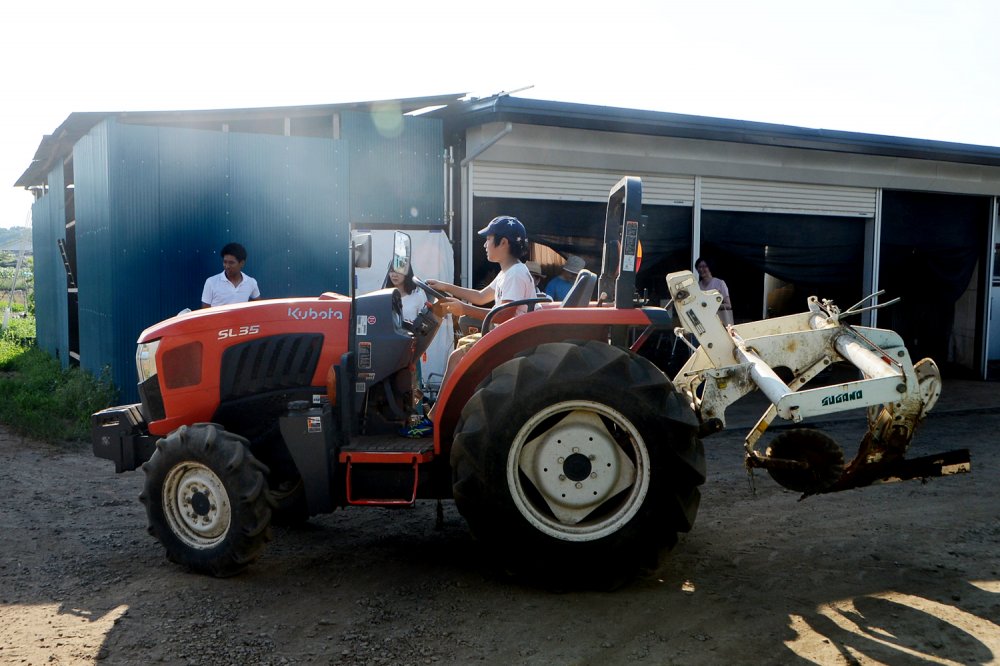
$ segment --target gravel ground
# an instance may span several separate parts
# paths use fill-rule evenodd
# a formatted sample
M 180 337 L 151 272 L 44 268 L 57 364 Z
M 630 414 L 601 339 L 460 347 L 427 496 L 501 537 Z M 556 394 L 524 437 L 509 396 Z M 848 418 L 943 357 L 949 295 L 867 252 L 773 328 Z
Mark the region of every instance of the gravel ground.
M 452 503 L 444 503 L 444 528 L 436 529 L 433 501 L 408 510 L 353 508 L 311 520 L 305 527 L 275 530 L 274 539 L 258 563 L 242 576 L 221 580 L 190 574 L 165 561 L 161 547 L 145 531 L 145 515 L 137 499 L 143 480 L 141 471 L 116 475 L 110 463 L 92 457 L 86 448 L 52 447 L 18 437 L 0 427 L 0 535 L 0 664 L 469 664 L 809 664 L 983 664 L 1000 661 L 1000 454 L 1000 414 L 931 414 L 912 450 L 917 455 L 959 447 L 972 448 L 974 474 L 858 490 L 801 500 L 758 472 L 753 495 L 741 460 L 742 433 L 730 431 L 707 439 L 709 474 L 696 527 L 652 569 L 618 592 L 554 593 L 513 583 L 490 573 Z M 826 431 L 842 442 L 857 442 L 862 426 L 856 421 L 834 424 Z

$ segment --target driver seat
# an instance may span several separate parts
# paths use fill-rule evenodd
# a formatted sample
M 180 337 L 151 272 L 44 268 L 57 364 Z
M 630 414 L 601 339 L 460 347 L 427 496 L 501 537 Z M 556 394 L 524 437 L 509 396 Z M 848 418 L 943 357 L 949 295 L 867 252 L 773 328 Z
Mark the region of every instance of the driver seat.
M 586 269 L 581 269 L 576 278 L 576 279 L 564 298 L 560 306 L 564 308 L 571 307 L 583 307 L 589 304 L 592 299 L 598 276 L 592 272 Z

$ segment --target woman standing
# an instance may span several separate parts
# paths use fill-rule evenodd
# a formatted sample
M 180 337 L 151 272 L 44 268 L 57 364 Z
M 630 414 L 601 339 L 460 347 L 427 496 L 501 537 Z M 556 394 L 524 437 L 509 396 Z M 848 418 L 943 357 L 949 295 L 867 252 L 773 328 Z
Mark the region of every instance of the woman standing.
M 703 291 L 716 290 L 720 293 L 723 299 L 718 312 L 719 317 L 723 324 L 727 326 L 732 325 L 734 321 L 731 302 L 728 287 L 725 281 L 719 278 L 713 277 L 710 265 L 706 259 L 699 257 L 695 263 L 695 267 L 699 276 L 699 286 Z

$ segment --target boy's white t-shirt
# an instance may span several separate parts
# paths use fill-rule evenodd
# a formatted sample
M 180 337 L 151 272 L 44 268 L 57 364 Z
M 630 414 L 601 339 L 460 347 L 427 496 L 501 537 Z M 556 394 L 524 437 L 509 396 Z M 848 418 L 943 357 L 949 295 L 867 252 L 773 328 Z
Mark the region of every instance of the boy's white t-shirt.
M 502 303 L 532 298 L 536 296 L 534 280 L 525 264 L 521 261 L 500 272 L 489 286 L 493 288 L 495 297 L 495 304 L 498 305 Z M 527 304 L 516 307 L 517 315 L 526 313 L 528 308 Z

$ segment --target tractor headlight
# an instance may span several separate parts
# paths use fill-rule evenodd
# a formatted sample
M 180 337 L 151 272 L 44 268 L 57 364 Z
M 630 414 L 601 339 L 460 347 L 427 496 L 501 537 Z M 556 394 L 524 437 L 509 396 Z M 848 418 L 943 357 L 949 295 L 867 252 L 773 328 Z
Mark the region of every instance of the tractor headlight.
M 140 383 L 144 382 L 153 376 L 157 374 L 156 359 L 156 354 L 160 340 L 155 340 L 151 342 L 139 344 L 137 348 L 136 357 L 136 361 L 137 371 Z

